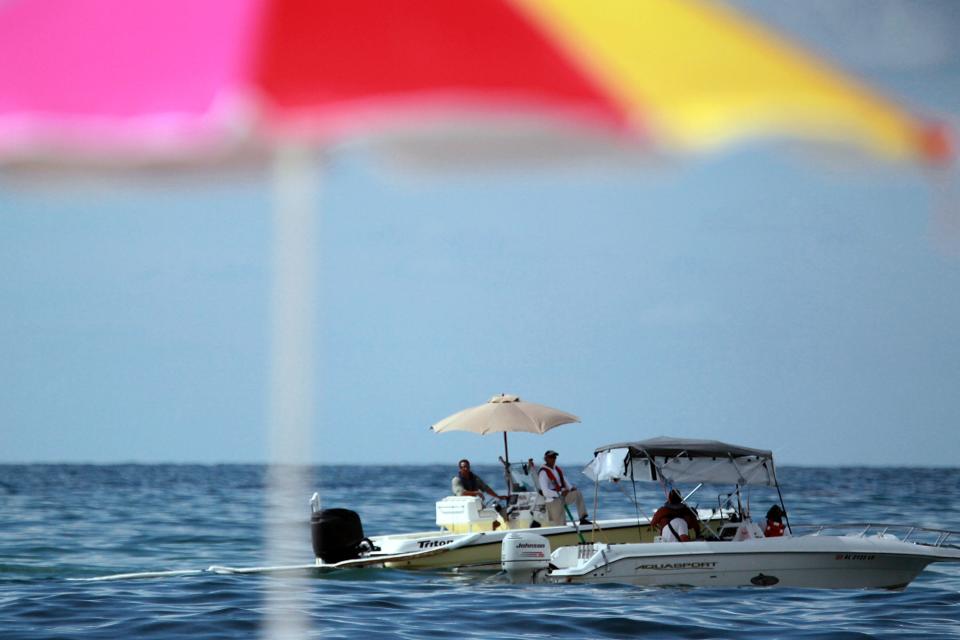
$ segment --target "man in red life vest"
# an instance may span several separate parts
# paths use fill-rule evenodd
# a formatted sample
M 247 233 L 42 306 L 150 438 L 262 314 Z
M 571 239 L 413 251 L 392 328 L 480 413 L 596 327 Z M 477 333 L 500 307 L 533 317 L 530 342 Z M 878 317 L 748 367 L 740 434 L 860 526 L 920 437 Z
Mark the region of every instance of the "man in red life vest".
M 784 513 L 779 505 L 773 505 L 768 511 L 766 515 L 766 525 L 764 533 L 764 537 L 782 537 L 785 533 L 785 526 L 782 521 Z
M 650 523 L 652 527 L 660 530 L 663 541 L 668 542 L 684 542 L 689 541 L 689 530 L 694 530 L 699 538 L 701 531 L 701 527 L 697 516 L 690 507 L 683 503 L 682 496 L 678 490 L 672 489 L 669 493 L 667 502 L 657 510 Z
M 544 465 L 540 467 L 538 475 L 540 489 L 546 501 L 547 514 L 552 524 L 559 525 L 565 523 L 564 512 L 564 505 L 575 504 L 577 508 L 580 525 L 588 525 L 593 523 L 588 519 L 583 496 L 576 487 L 568 484 L 561 468 L 556 465 L 557 452 L 549 450 L 544 455 Z

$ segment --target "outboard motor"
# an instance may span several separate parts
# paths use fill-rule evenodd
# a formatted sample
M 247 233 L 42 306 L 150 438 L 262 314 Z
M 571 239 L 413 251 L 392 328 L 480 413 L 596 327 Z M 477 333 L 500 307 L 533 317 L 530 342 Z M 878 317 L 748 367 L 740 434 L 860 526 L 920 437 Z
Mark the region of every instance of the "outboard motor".
M 537 582 L 540 575 L 544 574 L 550 566 L 551 545 L 546 537 L 531 533 L 510 532 L 504 536 L 501 546 L 501 568 L 507 575 L 511 583 L 524 583 Z
M 315 556 L 321 558 L 325 564 L 331 564 L 345 560 L 358 558 L 365 545 L 361 545 L 365 540 L 361 521 L 359 515 L 353 511 L 341 508 L 332 508 L 312 512 L 311 517 L 311 530 L 312 544 Z

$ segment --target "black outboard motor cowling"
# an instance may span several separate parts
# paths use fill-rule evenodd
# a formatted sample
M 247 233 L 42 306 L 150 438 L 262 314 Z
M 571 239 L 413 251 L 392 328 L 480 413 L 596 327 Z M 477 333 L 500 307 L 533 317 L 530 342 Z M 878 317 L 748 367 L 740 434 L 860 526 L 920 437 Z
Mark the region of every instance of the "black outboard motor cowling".
M 365 540 L 361 520 L 358 514 L 352 510 L 340 508 L 331 508 L 312 513 L 311 518 L 311 530 L 312 544 L 315 556 L 321 558 L 324 563 L 330 564 L 350 559 L 358 558 L 360 554 L 360 543 Z

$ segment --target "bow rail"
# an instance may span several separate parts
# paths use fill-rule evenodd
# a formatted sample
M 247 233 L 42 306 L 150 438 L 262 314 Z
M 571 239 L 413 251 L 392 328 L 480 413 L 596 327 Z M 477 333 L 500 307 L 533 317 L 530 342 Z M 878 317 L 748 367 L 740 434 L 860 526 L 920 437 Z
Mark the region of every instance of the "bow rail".
M 958 544 L 953 543 L 947 544 L 952 535 L 955 540 L 960 541 L 960 531 L 948 530 L 900 524 L 872 523 L 862 522 L 860 523 L 814 524 L 793 525 L 792 529 L 797 533 L 804 531 L 813 531 L 802 535 L 820 535 L 828 532 L 835 535 L 837 531 L 847 531 L 846 535 L 854 535 L 858 537 L 895 535 L 901 540 L 905 542 L 909 541 L 934 547 L 940 547 L 947 546 L 959 548 Z

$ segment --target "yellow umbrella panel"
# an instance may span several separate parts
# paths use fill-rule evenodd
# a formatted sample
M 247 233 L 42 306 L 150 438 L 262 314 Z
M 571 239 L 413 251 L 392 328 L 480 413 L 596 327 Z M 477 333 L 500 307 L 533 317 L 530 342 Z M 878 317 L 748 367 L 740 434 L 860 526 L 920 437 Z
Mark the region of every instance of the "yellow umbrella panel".
M 920 122 L 898 107 L 806 53 L 737 14 L 714 3 L 691 0 L 607 0 L 588 2 L 577 0 L 515 0 L 560 39 L 587 70 L 618 100 L 636 127 L 648 133 L 668 150 L 690 151 L 715 149 L 740 138 L 776 135 L 805 139 L 848 142 L 892 159 L 943 162 L 952 153 L 945 128 Z

